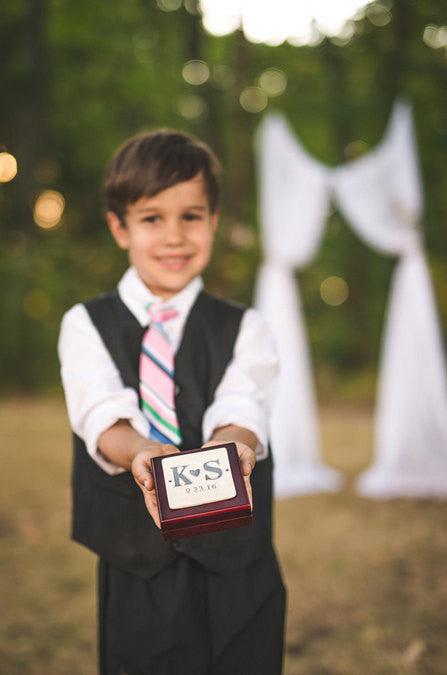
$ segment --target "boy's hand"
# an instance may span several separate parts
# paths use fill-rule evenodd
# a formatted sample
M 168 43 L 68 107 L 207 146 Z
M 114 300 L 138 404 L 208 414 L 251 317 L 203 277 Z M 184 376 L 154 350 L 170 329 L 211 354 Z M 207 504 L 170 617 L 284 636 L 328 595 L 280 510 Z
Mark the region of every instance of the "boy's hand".
M 120 419 L 100 435 L 98 443 L 99 450 L 105 457 L 118 466 L 131 471 L 137 484 L 142 490 L 147 508 L 156 525 L 160 529 L 160 523 L 152 473 L 150 461 L 152 457 L 165 454 L 171 454 L 179 452 L 178 448 L 169 444 L 164 444 L 148 439 L 143 436 L 132 427 L 127 419 Z
M 177 447 L 167 444 L 155 444 L 151 443 L 151 449 L 141 451 L 137 454 L 132 462 L 131 471 L 136 482 L 142 491 L 147 509 L 159 530 L 161 528 L 154 482 L 151 465 L 151 458 L 155 456 L 172 454 L 180 451 Z
M 242 473 L 248 496 L 251 508 L 253 508 L 252 489 L 251 490 L 250 476 L 256 462 L 256 455 L 253 449 L 244 443 L 230 439 L 225 440 L 220 438 L 211 441 L 202 445 L 202 447 L 206 447 L 218 445 L 220 442 L 225 443 L 235 442 L 237 450 Z

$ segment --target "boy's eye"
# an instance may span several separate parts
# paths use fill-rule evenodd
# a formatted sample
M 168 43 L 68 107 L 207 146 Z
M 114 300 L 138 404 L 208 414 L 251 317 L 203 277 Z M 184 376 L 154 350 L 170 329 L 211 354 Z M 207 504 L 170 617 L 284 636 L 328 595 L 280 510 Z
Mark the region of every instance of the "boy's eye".
M 156 223 L 158 219 L 158 216 L 156 215 L 150 215 L 143 217 L 143 222 L 154 223 Z
M 184 217 L 185 220 L 190 221 L 199 220 L 201 219 L 201 215 L 197 213 L 185 213 L 183 217 Z

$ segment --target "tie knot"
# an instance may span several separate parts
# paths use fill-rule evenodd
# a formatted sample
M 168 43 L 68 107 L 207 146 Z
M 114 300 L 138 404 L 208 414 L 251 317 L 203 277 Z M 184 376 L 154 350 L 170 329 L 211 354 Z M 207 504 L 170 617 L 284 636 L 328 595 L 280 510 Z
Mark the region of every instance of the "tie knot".
M 163 323 L 178 316 L 178 311 L 172 308 L 168 307 L 161 307 L 157 304 L 148 307 L 148 311 L 151 322 L 159 323 Z

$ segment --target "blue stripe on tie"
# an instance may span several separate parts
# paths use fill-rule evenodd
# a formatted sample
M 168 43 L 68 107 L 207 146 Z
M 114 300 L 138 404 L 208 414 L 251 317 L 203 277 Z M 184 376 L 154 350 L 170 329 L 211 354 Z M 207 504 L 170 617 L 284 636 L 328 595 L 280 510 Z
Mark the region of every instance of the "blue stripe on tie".
M 152 424 L 151 423 L 149 438 L 152 440 L 171 445 L 174 445 L 172 441 L 172 440 L 167 437 L 161 432 Z
M 142 344 L 142 350 L 146 356 L 152 360 L 159 368 L 169 376 L 172 378 L 174 373 L 174 370 L 167 367 L 151 352 L 149 350 L 146 345 Z

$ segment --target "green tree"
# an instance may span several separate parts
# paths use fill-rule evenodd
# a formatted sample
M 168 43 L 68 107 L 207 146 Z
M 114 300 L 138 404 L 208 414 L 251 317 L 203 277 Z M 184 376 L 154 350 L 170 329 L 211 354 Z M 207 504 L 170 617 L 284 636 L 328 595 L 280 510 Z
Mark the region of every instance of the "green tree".
M 218 250 L 206 277 L 212 290 L 249 302 L 261 254 L 257 226 L 257 192 L 253 137 L 263 114 L 274 109 L 283 113 L 310 154 L 331 167 L 372 149 L 382 138 L 395 97 L 406 96 L 413 104 L 425 194 L 424 235 L 444 331 L 447 327 L 446 219 L 447 193 L 444 188 L 447 141 L 445 88 L 447 83 L 446 48 L 427 38 L 426 26 L 442 27 L 447 24 L 445 7 L 434 0 L 382 0 L 370 3 L 350 39 L 325 39 L 315 46 L 295 47 L 288 43 L 275 47 L 248 42 L 241 31 L 217 38 L 204 31 L 197 2 L 186 1 L 174 12 L 162 1 L 133 0 L 92 3 L 87 0 L 23 0 L 3 6 L 0 27 L 2 50 L 0 128 L 0 148 L 16 155 L 20 171 L 13 181 L 0 186 L 0 278 L 4 300 L 0 323 L 0 351 L 5 357 L 1 372 L 4 389 L 50 386 L 57 382 L 56 341 L 61 314 L 72 304 L 113 286 L 126 263 L 106 231 L 100 194 L 101 173 L 115 147 L 145 127 L 170 126 L 196 133 L 219 152 L 225 171 Z M 341 375 L 375 370 L 384 309 L 393 262 L 365 247 L 335 210 L 330 217 L 319 257 L 299 275 L 317 371 Z M 259 76 L 270 67 L 282 71 L 288 85 L 281 95 L 269 97 L 266 108 L 251 113 L 241 106 L 240 95 L 248 87 L 259 86 Z M 33 220 L 33 205 L 44 189 L 58 190 L 66 200 L 61 226 L 49 231 L 37 227 Z M 333 273 L 345 278 L 351 290 L 347 302 L 339 308 L 327 308 L 319 294 L 320 281 Z M 185 64 L 192 60 L 204 62 L 210 75 L 196 85 L 183 76 Z

